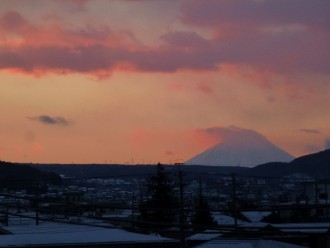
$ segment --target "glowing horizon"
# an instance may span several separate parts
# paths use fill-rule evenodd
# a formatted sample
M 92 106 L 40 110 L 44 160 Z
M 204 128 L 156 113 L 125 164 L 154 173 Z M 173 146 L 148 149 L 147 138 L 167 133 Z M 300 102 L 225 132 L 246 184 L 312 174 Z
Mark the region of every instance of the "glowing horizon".
M 322 150 L 330 146 L 329 110 L 330 102 L 330 16 L 328 12 L 330 3 L 322 0 L 261 1 L 247 0 L 184 0 L 180 1 L 144 0 L 47 0 L 2 0 L 0 4 L 0 112 L 2 116 L 0 123 L 0 160 L 16 162 L 55 163 L 102 163 L 112 161 L 121 164 L 134 159 L 135 163 L 185 161 L 220 141 L 222 137 L 210 135 L 207 131 L 210 127 L 229 128 L 233 126 L 258 132 L 295 157 Z

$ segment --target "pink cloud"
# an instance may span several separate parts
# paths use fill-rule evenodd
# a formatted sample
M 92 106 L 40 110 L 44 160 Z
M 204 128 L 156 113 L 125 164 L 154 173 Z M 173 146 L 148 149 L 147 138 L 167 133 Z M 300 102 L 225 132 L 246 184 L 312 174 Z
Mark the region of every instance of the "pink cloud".
M 168 151 L 167 149 L 163 151 L 163 155 L 168 156 L 172 156 L 176 154 L 172 151 L 170 150 L 169 149 Z
M 88 26 L 74 30 L 63 29 L 58 25 L 54 25 L 43 27 L 34 26 L 30 23 L 17 12 L 7 12 L 0 19 L 0 28 L 2 41 L 0 41 L 0 69 L 8 69 L 40 74 L 40 72 L 62 72 L 99 73 L 103 71 L 110 71 L 118 67 L 131 70 L 154 71 L 174 71 L 181 68 L 198 67 L 205 67 L 204 63 L 195 62 L 192 58 L 193 54 L 186 52 L 181 53 L 182 57 L 179 60 L 170 46 L 156 47 L 144 47 L 139 44 L 132 33 L 128 31 L 113 32 L 108 26 Z M 11 38 L 13 33 L 15 38 Z
M 65 4 L 69 6 L 71 11 L 84 11 L 85 9 L 85 5 L 91 0 L 52 0 L 61 4 Z
M 253 130 L 249 129 L 242 128 L 234 126 L 225 127 L 215 126 L 217 127 L 213 127 L 202 129 L 196 129 L 196 135 L 200 137 L 202 140 L 211 141 L 213 142 L 213 145 L 210 141 L 210 146 L 220 143 L 225 142 L 240 142 L 244 141 L 249 142 L 254 140 L 258 140 L 261 138 L 259 137 L 265 138 L 263 135 Z
M 232 141 L 245 139 L 246 140 L 252 140 L 257 136 L 262 136 L 262 135 L 252 130 L 240 128 L 235 126 L 225 127 L 216 126 L 216 127 L 192 129 L 184 129 L 180 130 L 168 129 L 153 129 L 139 128 L 133 131 L 130 136 L 130 141 L 132 152 L 141 156 L 146 157 L 150 154 L 156 154 L 165 158 L 171 158 L 172 161 L 182 161 L 206 149 L 224 141 Z
M 185 0 L 181 10 L 183 14 L 182 19 L 187 23 L 198 25 L 229 25 L 227 24 L 240 25 L 245 24 L 250 25 L 265 26 L 269 25 L 298 24 L 323 28 L 329 27 L 330 23 L 329 11 L 330 5 L 329 1 L 319 0 L 312 1 L 308 0 L 286 0 L 266 1 L 244 0 L 210 0 L 205 3 L 205 1 L 199 0 Z
M 182 83 L 176 82 L 169 82 L 167 85 L 169 88 L 170 89 L 177 92 L 183 92 L 187 89 L 186 88 Z
M 103 25 L 98 25 L 94 26 L 90 24 L 75 29 L 63 28 L 60 20 L 56 18 L 49 22 L 47 19 L 44 24 L 40 24 L 40 26 L 34 25 L 31 23 L 19 13 L 15 11 L 7 11 L 0 19 L 0 37 L 2 40 L 0 43 L 4 48 L 8 47 L 9 48 L 15 47 L 11 37 L 13 34 L 15 38 L 20 41 L 18 45 L 22 47 L 26 47 L 30 46 L 37 47 L 54 46 L 71 48 L 77 46 L 85 46 L 101 44 L 109 48 L 121 47 L 133 49 L 137 43 L 133 34 L 129 31 L 113 31 L 109 26 Z
M 170 32 L 161 36 L 162 44 L 151 46 L 145 46 L 136 39 L 131 31 L 115 31 L 105 25 L 88 25 L 80 28 L 72 29 L 64 28 L 57 23 L 33 25 L 18 12 L 6 12 L 0 19 L 0 69 L 23 72 L 38 75 L 49 72 L 56 73 L 85 73 L 100 76 L 110 76 L 112 71 L 117 70 L 152 72 L 164 72 L 171 73 L 180 70 L 218 70 L 223 65 L 246 66 L 258 72 L 268 71 L 274 73 L 284 74 L 301 73 L 301 72 L 330 74 L 330 30 L 323 28 L 323 23 L 328 23 L 329 17 L 324 15 L 319 7 L 310 7 L 306 0 L 302 0 L 302 8 L 293 16 L 291 6 L 297 0 L 291 0 L 288 11 L 284 11 L 281 5 L 264 1 L 241 0 L 231 1 L 215 1 L 211 0 L 207 2 L 194 0 L 186 2 L 182 8 L 183 20 L 191 25 L 201 24 L 212 26 L 215 31 L 214 37 L 206 39 L 195 32 Z M 209 86 L 201 84 L 198 88 L 205 93 L 209 93 L 213 90 Z M 321 12 L 316 21 L 311 20 L 317 12 Z M 215 13 L 227 10 L 227 14 L 221 15 Z M 274 10 L 283 10 L 282 15 Z M 306 13 L 306 18 L 300 12 Z M 86 1 L 77 1 L 82 4 Z
M 17 145 L 14 147 L 14 149 L 15 153 L 19 154 L 23 152 L 23 148 L 21 146 Z
M 31 147 L 32 152 L 37 154 L 41 152 L 43 149 L 42 145 L 38 144 L 33 144 Z
M 22 31 L 22 29 L 26 28 L 28 24 L 26 20 L 17 12 L 13 11 L 8 11 L 7 13 L 6 11 L 0 19 L 0 26 L 1 30 L 5 32 Z
M 205 82 L 199 82 L 197 86 L 197 89 L 203 93 L 206 94 L 210 94 L 214 92 L 214 91 L 210 85 L 211 84 L 209 84 Z
M 206 2 L 199 0 L 185 0 L 182 9 L 182 20 L 189 25 L 199 25 L 213 28 L 216 35 L 212 42 L 222 48 L 218 54 L 218 58 L 223 59 L 219 63 L 252 65 L 260 70 L 271 70 L 282 73 L 284 72 L 288 73 L 301 71 L 312 72 L 317 72 L 329 74 L 330 70 L 329 64 L 329 52 L 324 51 L 330 51 L 330 32 L 328 27 L 330 26 L 330 16 L 328 12 L 330 6 L 329 2 L 321 0 L 314 1 L 304 0 L 293 0 L 265 1 L 243 0 L 211 0 Z
M 177 31 L 175 32 L 171 32 L 163 35 L 161 38 L 166 44 L 167 45 L 172 47 L 176 49 L 192 50 L 196 49 L 199 50 L 204 47 L 207 48 L 210 44 L 208 40 L 202 37 L 196 33 L 194 32 L 181 32 Z
M 204 148 L 210 147 L 220 142 L 221 142 L 221 137 L 216 135 L 212 135 L 207 131 L 204 129 L 191 129 L 189 133 L 192 138 L 193 142 L 197 148 L 201 148 L 206 149 Z

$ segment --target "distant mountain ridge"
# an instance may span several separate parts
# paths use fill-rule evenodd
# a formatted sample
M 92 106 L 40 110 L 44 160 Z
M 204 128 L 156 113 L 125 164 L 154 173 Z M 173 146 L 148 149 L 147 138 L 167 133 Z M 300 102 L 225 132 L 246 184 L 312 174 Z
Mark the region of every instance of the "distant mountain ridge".
M 234 173 L 238 175 L 268 177 L 284 177 L 299 173 L 307 175 L 313 178 L 330 178 L 330 150 L 325 150 L 320 152 L 300 157 L 288 163 L 282 162 L 274 162 L 261 164 L 252 168 L 236 166 L 221 166 L 187 165 L 182 165 L 181 168 L 188 175 L 192 173 L 197 175 L 205 173 L 212 174 L 230 174 Z M 115 176 L 117 177 L 124 176 L 138 176 L 148 174 L 153 174 L 155 169 L 155 165 L 103 165 L 97 164 L 85 165 L 43 164 L 29 164 L 33 167 L 48 172 L 53 172 L 71 177 L 78 177 L 83 178 Z M 166 166 L 166 170 L 176 176 L 177 170 L 177 166 L 170 165 L 172 166 Z

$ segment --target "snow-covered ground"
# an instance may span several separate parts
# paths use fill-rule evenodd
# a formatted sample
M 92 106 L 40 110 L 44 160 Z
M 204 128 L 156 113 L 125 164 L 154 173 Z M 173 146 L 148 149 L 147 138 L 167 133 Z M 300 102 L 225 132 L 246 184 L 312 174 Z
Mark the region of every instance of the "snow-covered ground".
M 310 233 L 327 233 L 330 228 L 330 223 L 328 222 L 316 222 L 314 223 L 286 223 L 276 224 L 272 224 L 272 226 L 277 228 L 284 232 L 291 232 Z
M 99 223 L 87 222 L 87 220 L 82 220 L 86 224 L 97 224 L 98 226 L 81 225 L 66 223 L 59 223 L 41 220 L 37 226 L 34 219 L 21 217 L 10 216 L 9 222 L 9 226 L 1 226 L 1 228 L 11 233 L 6 235 L 1 235 L 0 243 L 0 247 L 44 245 L 65 244 L 93 244 L 131 242 L 141 243 L 175 241 L 170 239 L 159 236 L 134 233 L 110 226 L 107 227 L 99 226 Z M 298 248 L 303 246 L 299 246 L 268 240 L 224 240 L 220 238 L 223 235 L 218 231 L 206 231 L 203 233 L 196 234 L 186 239 L 189 240 L 209 240 L 209 242 L 199 246 L 200 248 L 227 247 L 247 247 L 267 247 Z M 291 232 L 324 233 L 328 231 L 330 227 L 330 223 L 290 223 L 288 224 L 271 224 L 274 227 L 285 232 Z M 264 227 L 270 224 L 261 222 L 263 216 L 269 214 L 266 212 L 243 212 L 252 222 L 247 222 L 238 220 L 238 226 L 247 229 L 252 228 L 252 229 Z M 234 218 L 219 212 L 213 213 L 214 218 L 220 225 L 229 226 L 234 225 Z M 24 213 L 30 217 L 34 217 L 34 213 Z
M 216 239 L 218 240 L 213 240 L 211 241 L 198 246 L 195 248 L 304 248 L 304 246 L 301 246 L 277 241 L 269 240 L 220 240 Z
M 261 222 L 263 218 L 271 214 L 271 212 L 269 211 L 245 211 L 241 213 L 252 222 Z
M 242 212 L 242 214 L 248 218 L 251 222 L 244 221 L 237 219 L 237 227 L 243 227 L 247 229 L 251 228 L 252 229 L 258 228 L 262 228 L 270 225 L 284 232 L 289 232 L 312 233 L 324 233 L 330 230 L 330 223 L 328 222 L 293 223 L 270 224 L 261 221 L 263 217 L 271 213 L 267 211 L 249 211 L 247 212 Z M 220 212 L 214 212 L 213 215 L 214 220 L 220 225 L 234 225 L 235 221 L 233 217 L 224 214 Z
M 211 230 L 208 230 L 204 231 L 205 232 L 195 234 L 187 238 L 187 240 L 206 240 L 206 241 L 214 239 L 219 237 L 223 235 L 218 231 Z
M 28 221 L 25 218 L 23 224 L 18 223 L 14 224 L 10 224 L 8 227 L 2 226 L 1 228 L 13 233 L 6 235 L 1 235 L 1 247 L 29 245 L 65 244 L 94 243 L 133 242 L 149 242 L 170 241 L 170 239 L 161 237 L 159 236 L 134 233 L 115 228 L 95 227 L 91 226 L 62 223 L 47 222 L 43 221 L 37 226 L 33 221 Z
M 233 217 L 226 215 L 221 212 L 213 212 L 212 217 L 213 215 L 214 220 L 220 225 L 234 225 L 235 223 L 235 221 Z M 241 225 L 249 223 L 238 219 L 237 222 L 238 225 Z

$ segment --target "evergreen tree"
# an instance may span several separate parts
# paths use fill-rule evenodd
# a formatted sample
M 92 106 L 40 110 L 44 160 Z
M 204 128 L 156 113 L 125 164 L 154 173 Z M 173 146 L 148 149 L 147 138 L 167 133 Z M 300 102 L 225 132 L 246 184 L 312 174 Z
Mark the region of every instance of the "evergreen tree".
M 193 229 L 196 231 L 201 231 L 205 230 L 209 227 L 213 227 L 217 225 L 217 224 L 212 215 L 211 212 L 209 205 L 202 193 L 201 183 L 200 181 L 199 188 L 199 193 L 197 202 L 195 208 L 195 210 L 191 219 L 191 224 L 193 225 Z
M 174 191 L 173 186 L 167 175 L 164 170 L 164 167 L 160 164 L 158 164 L 156 174 L 151 177 L 147 184 L 148 200 L 144 202 L 140 205 L 140 216 L 142 227 L 147 227 L 153 231 L 157 232 L 168 227 L 176 220 L 177 214 L 176 208 L 178 207 L 177 201 L 174 196 Z

